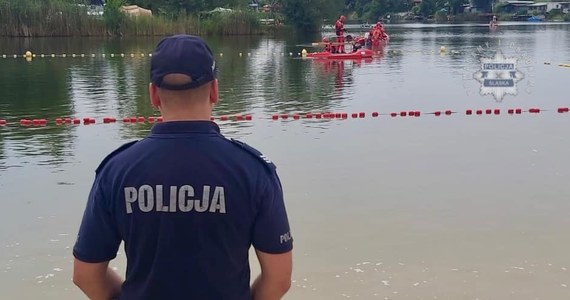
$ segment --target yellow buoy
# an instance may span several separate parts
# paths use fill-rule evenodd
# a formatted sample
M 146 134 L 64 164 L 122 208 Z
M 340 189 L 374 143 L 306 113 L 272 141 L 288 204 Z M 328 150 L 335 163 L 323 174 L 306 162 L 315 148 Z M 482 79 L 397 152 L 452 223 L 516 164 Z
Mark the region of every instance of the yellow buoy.
M 134 54 L 132 53 L 130 54 L 131 58 L 134 58 Z
M 76 56 L 76 54 L 72 54 L 72 57 L 75 58 Z
M 111 57 L 114 57 L 114 54 L 111 54 Z
M 152 53 L 149 53 L 148 56 L 151 57 L 152 57 Z
M 442 53 L 446 51 L 446 50 L 445 46 L 441 46 L 440 49 L 440 53 Z
M 44 54 L 41 54 L 41 58 L 44 58 Z
M 6 57 L 5 53 L 3 56 L 2 54 L 2 58 L 6 58 Z
M 141 57 L 145 57 L 145 54 L 143 53 L 141 53 Z
M 51 54 L 51 57 L 54 58 L 55 58 L 56 55 L 55 54 Z
M 303 49 L 302 52 L 302 56 L 304 57 L 308 56 L 306 55 L 308 54 L 306 49 Z
M 223 55 L 223 53 L 220 53 L 221 58 Z
M 102 57 L 105 57 L 105 54 L 103 52 Z
M 94 54 L 92 54 L 91 57 L 93 57 L 93 58 L 97 56 Z
M 66 56 L 66 54 L 63 54 L 62 57 L 65 58 Z
M 84 57 L 86 56 L 83 54 L 81 54 L 82 59 Z
M 242 55 L 241 51 L 239 54 L 240 58 Z
M 124 57 L 125 56 L 124 53 L 121 53 L 121 57 Z
M 28 51 L 26 51 L 25 56 L 26 57 L 32 57 L 32 52 Z

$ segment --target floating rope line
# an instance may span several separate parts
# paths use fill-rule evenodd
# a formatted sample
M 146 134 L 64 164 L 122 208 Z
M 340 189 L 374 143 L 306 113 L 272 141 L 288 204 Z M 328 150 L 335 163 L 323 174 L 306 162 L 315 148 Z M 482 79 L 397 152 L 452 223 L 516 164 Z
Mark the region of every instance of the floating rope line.
M 274 121 L 283 120 L 331 120 L 336 119 L 340 120 L 388 117 L 392 119 L 408 117 L 417 118 L 427 115 L 432 115 L 436 117 L 447 117 L 462 113 L 451 110 L 433 111 L 425 113 L 415 110 L 385 113 L 375 112 L 368 113 L 364 112 L 355 112 L 351 113 L 341 112 L 324 112 L 292 113 L 285 113 L 265 115 L 255 119 L 251 114 L 239 114 L 216 116 L 211 117 L 211 121 L 232 122 L 239 122 L 259 120 L 270 120 Z M 80 118 L 57 118 L 49 122 L 47 118 L 27 119 L 22 119 L 15 121 L 9 121 L 5 119 L 0 119 L 0 127 L 14 126 L 27 127 L 44 127 L 50 125 L 62 126 L 67 125 L 81 125 L 104 124 L 120 123 L 127 124 L 142 124 L 146 123 L 150 124 L 163 122 L 163 117 L 159 116 L 151 116 L 147 117 L 141 116 L 119 118 L 109 117 L 104 117 L 99 120 L 90 117 Z M 566 107 L 560 107 L 556 109 L 531 108 L 524 110 L 521 108 L 511 108 L 506 110 L 506 113 L 511 116 L 526 114 L 536 115 L 545 112 L 556 112 L 560 114 L 570 113 L 570 108 Z M 492 115 L 496 116 L 503 115 L 504 110 L 498 109 L 467 109 L 463 114 L 466 116 L 473 116 Z

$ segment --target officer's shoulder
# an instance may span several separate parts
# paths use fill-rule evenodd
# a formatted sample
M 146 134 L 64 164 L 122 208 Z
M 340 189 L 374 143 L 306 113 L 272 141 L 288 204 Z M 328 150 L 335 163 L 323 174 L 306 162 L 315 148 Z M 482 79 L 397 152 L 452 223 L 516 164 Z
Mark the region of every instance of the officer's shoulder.
M 274 163 L 266 156 L 258 150 L 242 141 L 236 139 L 230 138 L 226 139 L 243 151 L 247 153 L 253 157 L 270 171 L 275 171 L 276 167 Z
M 111 159 L 115 157 L 138 142 L 138 140 L 136 140 L 124 144 L 119 147 L 106 156 L 102 161 L 96 170 L 96 173 L 99 173 Z

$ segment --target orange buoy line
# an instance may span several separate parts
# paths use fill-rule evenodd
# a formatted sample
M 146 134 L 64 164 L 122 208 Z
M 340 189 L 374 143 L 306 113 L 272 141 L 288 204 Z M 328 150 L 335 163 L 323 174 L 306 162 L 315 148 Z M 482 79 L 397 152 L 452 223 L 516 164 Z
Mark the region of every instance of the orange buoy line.
M 341 112 L 317 112 L 295 113 L 279 113 L 271 114 L 267 117 L 261 117 L 257 119 L 271 120 L 275 121 L 280 120 L 306 120 L 337 119 L 341 120 L 352 119 L 364 119 L 368 117 L 377 118 L 384 116 L 388 116 L 392 118 L 401 117 L 410 117 L 417 118 L 423 115 L 433 115 L 437 117 L 459 114 L 461 112 L 449 110 L 441 110 L 424 113 L 418 110 L 383 113 L 376 111 L 370 113 L 362 112 L 355 112 L 351 113 Z M 130 116 L 121 118 L 105 117 L 98 121 L 94 118 L 90 117 L 80 118 L 57 118 L 52 121 L 56 126 L 71 125 L 88 125 L 100 123 L 105 124 L 119 123 L 121 119 L 123 124 L 137 124 L 146 123 L 150 124 L 164 122 L 161 116 Z M 0 127 L 4 127 L 18 124 L 22 127 L 44 127 L 51 123 L 47 118 L 27 119 L 21 119 L 17 122 L 9 122 L 8 120 L 0 118 Z M 506 110 L 508 115 L 537 114 L 544 112 L 555 111 L 560 114 L 569 113 L 570 108 L 566 107 L 559 107 L 556 109 L 543 109 L 534 107 L 526 110 L 519 108 L 510 108 Z M 212 116 L 209 120 L 216 121 L 228 122 L 235 121 L 253 121 L 254 117 L 250 114 L 235 114 L 231 115 Z M 497 108 L 493 109 L 488 108 L 486 109 L 469 109 L 465 110 L 464 115 L 469 116 L 478 115 L 476 116 L 489 115 L 501 116 L 503 110 Z

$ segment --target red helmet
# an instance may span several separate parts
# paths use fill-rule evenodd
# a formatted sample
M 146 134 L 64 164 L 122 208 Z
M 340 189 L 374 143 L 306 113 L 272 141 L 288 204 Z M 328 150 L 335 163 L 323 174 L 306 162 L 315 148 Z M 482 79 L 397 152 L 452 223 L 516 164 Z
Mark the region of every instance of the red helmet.
M 347 18 L 343 15 L 341 15 L 340 19 L 343 23 L 346 19 Z

